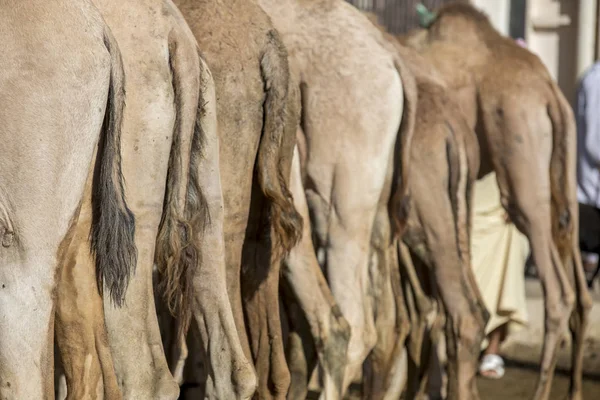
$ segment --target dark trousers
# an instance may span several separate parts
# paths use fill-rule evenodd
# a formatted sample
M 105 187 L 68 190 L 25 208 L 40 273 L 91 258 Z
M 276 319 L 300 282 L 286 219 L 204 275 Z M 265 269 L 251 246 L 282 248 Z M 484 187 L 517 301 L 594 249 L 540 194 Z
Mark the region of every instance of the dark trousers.
M 589 205 L 579 203 L 579 238 L 580 250 L 584 252 L 600 254 L 600 209 Z
M 579 244 L 581 252 L 600 254 L 600 210 L 593 206 L 583 204 L 579 203 Z M 600 262 L 595 271 L 585 271 L 588 286 L 591 288 L 595 277 L 599 274 L 600 268 Z

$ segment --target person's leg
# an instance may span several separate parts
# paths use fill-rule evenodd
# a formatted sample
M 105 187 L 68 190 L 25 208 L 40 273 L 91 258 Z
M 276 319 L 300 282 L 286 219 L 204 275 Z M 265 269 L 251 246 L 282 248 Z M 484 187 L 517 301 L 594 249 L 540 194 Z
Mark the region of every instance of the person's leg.
M 482 376 L 488 378 L 497 379 L 502 377 L 504 373 L 504 364 L 502 359 L 499 355 L 500 346 L 506 337 L 506 324 L 503 324 L 492 331 L 488 336 L 488 345 L 485 351 L 481 362 L 479 371 Z
M 593 279 L 597 273 L 598 267 L 598 254 L 600 254 L 600 210 L 592 206 L 579 203 L 579 246 L 582 253 L 582 260 L 586 277 L 588 282 L 588 286 L 591 286 Z
M 489 344 L 484 353 L 485 354 L 499 354 L 500 346 L 506 337 L 506 323 L 497 328 L 488 335 L 488 340 Z

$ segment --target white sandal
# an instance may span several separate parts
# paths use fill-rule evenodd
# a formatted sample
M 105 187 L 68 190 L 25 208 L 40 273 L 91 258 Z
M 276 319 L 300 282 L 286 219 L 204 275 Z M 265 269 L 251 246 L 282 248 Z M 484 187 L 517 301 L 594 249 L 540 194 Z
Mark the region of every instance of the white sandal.
M 483 356 L 479 366 L 479 372 L 482 377 L 490 379 L 499 379 L 503 377 L 505 373 L 504 364 L 504 360 L 499 355 L 493 354 L 488 354 Z

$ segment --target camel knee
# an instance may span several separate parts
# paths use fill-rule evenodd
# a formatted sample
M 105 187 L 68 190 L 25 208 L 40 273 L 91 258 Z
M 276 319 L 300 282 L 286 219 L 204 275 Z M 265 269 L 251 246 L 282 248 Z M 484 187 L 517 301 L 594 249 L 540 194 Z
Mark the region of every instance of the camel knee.
M 547 333 L 555 333 L 561 331 L 565 327 L 564 325 L 569 319 L 572 313 L 575 301 L 573 296 L 561 298 L 561 303 L 552 301 L 551 303 L 546 305 L 545 328 Z
M 253 367 L 249 362 L 244 359 L 244 360 L 234 364 L 234 369 L 232 378 L 232 382 L 237 394 L 237 398 L 240 400 L 246 400 L 252 398 L 257 389 L 258 383 L 257 377 Z
M 273 373 L 271 377 L 273 388 L 272 392 L 273 392 L 275 398 L 285 398 L 288 392 L 291 382 L 291 375 L 289 370 L 286 365 L 279 365 Z
M 466 313 L 455 313 L 448 315 L 447 323 L 451 323 L 451 328 L 460 345 L 466 349 L 475 353 L 478 354 L 481 344 L 485 334 L 485 325 L 481 324 L 468 310 Z

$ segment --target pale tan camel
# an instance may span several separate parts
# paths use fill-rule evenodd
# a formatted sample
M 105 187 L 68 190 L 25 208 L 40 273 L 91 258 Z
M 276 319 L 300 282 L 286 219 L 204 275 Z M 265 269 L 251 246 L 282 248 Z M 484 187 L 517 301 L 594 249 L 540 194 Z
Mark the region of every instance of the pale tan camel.
M 254 374 L 241 349 L 226 291 L 224 258 L 223 211 L 216 126 L 214 85 L 208 68 L 199 57 L 196 41 L 179 12 L 170 0 L 137 0 L 124 3 L 114 0 L 94 0 L 111 27 L 122 50 L 127 78 L 125 88 L 128 96 L 123 125 L 124 173 L 128 186 L 127 198 L 139 222 L 135 237 L 139 253 L 137 269 L 123 308 L 117 310 L 107 303 L 104 308 L 116 373 L 125 399 L 176 399 L 180 390 L 169 371 L 162 346 L 153 297 L 152 268 L 155 261 L 163 277 L 168 305 L 181 321 L 183 332 L 192 312 L 201 329 L 204 341 L 212 347 L 203 349 L 210 372 L 210 393 L 219 398 L 234 398 L 240 391 L 246 399 L 254 389 Z M 82 218 L 78 224 L 78 239 L 71 246 L 59 293 L 58 326 L 69 397 L 78 399 L 95 392 L 101 367 L 105 385 L 113 380 L 112 364 L 103 356 L 106 343 L 101 304 L 88 271 L 89 255 L 85 250 L 88 219 Z
M 305 193 L 301 165 L 305 164 L 306 153 L 301 141 L 303 137 L 299 131 L 300 144 L 295 148 L 291 172 L 290 187 L 296 208 L 304 220 L 304 228 L 300 243 L 292 249 L 284 264 L 283 275 L 286 280 L 282 293 L 290 330 L 287 342 L 287 352 L 291 375 L 291 386 L 287 399 L 305 399 L 308 392 L 308 383 L 317 361 L 320 363 L 322 372 L 330 377 L 324 381 L 328 383 L 334 382 L 342 384 L 350 334 L 350 327 L 335 301 L 319 265 L 313 245 L 309 211 Z
M 339 396 L 360 372 L 363 362 L 377 341 L 368 289 L 369 242 L 377 207 L 396 139 L 407 155 L 412 131 L 411 117 L 403 118 L 403 110 L 416 94 L 401 73 L 402 61 L 392 52 L 379 31 L 357 10 L 343 0 L 261 0 L 261 4 L 269 14 L 288 48 L 293 74 L 299 78 L 302 91 L 302 126 L 307 145 L 306 181 L 305 188 L 318 250 L 326 267 L 326 275 L 335 299 L 352 329 L 344 378 L 342 382 L 325 382 L 324 396 Z M 404 157 L 396 205 L 401 206 L 408 173 L 408 157 Z M 326 345 L 335 347 L 336 343 L 331 342 Z M 344 365 L 331 366 L 338 369 Z
M 406 374 L 406 367 L 401 364 L 406 361 L 405 340 L 411 329 L 408 311 L 406 306 L 405 295 L 401 283 L 397 249 L 398 237 L 394 235 L 392 221 L 389 208 L 393 179 L 395 173 L 394 162 L 388 166 L 385 183 L 378 206 L 370 242 L 369 279 L 369 287 L 372 298 L 374 322 L 377 332 L 377 341 L 365 364 L 363 378 L 363 399 L 397 399 L 400 395 L 403 388 Z M 418 174 L 411 165 L 410 189 L 414 183 L 412 178 Z M 411 201 L 409 201 L 407 210 L 410 210 Z M 419 133 L 415 129 L 415 135 Z
M 84 207 L 91 214 L 85 235 L 91 235 L 91 248 L 95 257 L 97 282 L 92 285 L 106 289 L 107 294 L 117 305 L 122 303 L 136 255 L 133 239 L 134 219 L 125 202 L 121 172 L 120 136 L 124 102 L 123 69 L 118 46 L 96 8 L 88 1 L 47 1 L 33 0 L 25 3 L 10 0 L 0 3 L 0 34 L 5 52 L 0 61 L 0 120 L 2 124 L 0 154 L 0 231 L 2 242 L 0 253 L 0 338 L 0 397 L 4 399 L 53 399 L 54 320 L 56 277 L 60 274 L 67 250 L 76 233 L 75 226 Z M 86 252 L 90 253 L 90 241 L 86 241 Z M 90 189 L 84 197 L 85 186 Z
M 486 16 L 469 5 L 451 4 L 440 9 L 426 31 L 413 35 L 410 42 L 435 64 L 445 66 L 442 72 L 448 82 L 452 82 L 457 73 L 467 77 L 462 92 L 465 96 L 460 100 L 467 117 L 471 118 L 480 142 L 482 164 L 479 176 L 484 175 L 493 169 L 497 174 L 502 204 L 515 224 L 529 239 L 533 255 L 545 293 L 545 336 L 540 375 L 535 396 L 536 400 L 549 398 L 557 351 L 562 332 L 570 321 L 574 341 L 570 399 L 581 399 L 581 387 L 583 338 L 587 323 L 591 300 L 586 288 L 577 241 L 578 218 L 576 195 L 576 139 L 574 119 L 569 104 L 539 58 L 510 39 L 503 37 L 494 29 Z
M 295 209 L 287 186 L 299 113 L 299 100 L 296 88 L 291 86 L 286 50 L 265 13 L 253 1 L 225 0 L 177 0 L 177 4 L 191 27 L 215 79 L 223 193 L 225 204 L 225 250 L 227 269 L 227 285 L 238 333 L 247 357 L 254 360 L 258 376 L 258 397 L 284 399 L 288 390 L 290 379 L 284 353 L 279 312 L 279 273 L 281 260 L 299 239 L 302 231 L 302 221 Z M 239 398 L 248 398 L 244 391 Z

